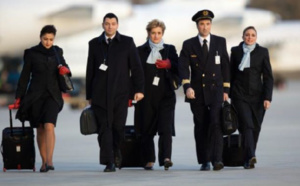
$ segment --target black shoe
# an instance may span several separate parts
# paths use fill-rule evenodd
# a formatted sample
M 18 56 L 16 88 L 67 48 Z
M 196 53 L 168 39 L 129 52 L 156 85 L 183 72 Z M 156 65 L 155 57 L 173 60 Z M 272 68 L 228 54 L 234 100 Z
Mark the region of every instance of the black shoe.
M 216 162 L 215 162 L 213 166 L 213 170 L 218 171 L 216 170 L 220 170 L 224 168 L 224 164 L 220 161 Z
M 50 170 L 55 170 L 54 166 L 53 165 L 51 166 L 52 165 L 47 165 L 47 169 Z
M 109 163 L 106 165 L 106 169 L 105 167 L 104 172 L 115 172 L 116 171 L 115 166 L 115 164 L 113 163 Z
M 40 170 L 41 173 L 44 173 L 49 171 L 47 164 L 45 164 L 45 168 L 43 169 L 42 167 Z
M 210 162 L 205 162 L 207 163 L 203 163 L 201 166 L 200 171 L 209 171 L 210 169 Z
M 249 162 L 245 162 L 243 166 L 245 170 L 246 169 L 251 169 L 250 164 L 249 166 Z
M 118 166 L 119 170 L 121 168 L 122 160 L 122 155 L 120 150 L 116 150 L 114 151 L 115 155 L 115 164 L 117 168 Z
M 164 161 L 164 168 L 165 170 L 169 170 L 170 169 L 168 168 L 173 166 L 173 162 L 171 160 L 168 160 Z

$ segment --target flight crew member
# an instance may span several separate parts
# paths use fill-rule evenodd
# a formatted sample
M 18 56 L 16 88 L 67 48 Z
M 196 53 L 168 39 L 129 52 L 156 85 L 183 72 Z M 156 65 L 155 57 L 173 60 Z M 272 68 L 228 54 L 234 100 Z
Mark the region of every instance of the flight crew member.
M 250 169 L 255 168 L 255 164 L 257 161 L 255 152 L 265 112 L 271 106 L 273 87 L 273 78 L 268 49 L 263 47 L 256 43 L 257 37 L 256 29 L 252 26 L 246 27 L 243 32 L 243 41 L 238 46 L 232 47 L 231 52 L 230 64 L 231 66 L 231 84 L 232 86 L 230 96 L 233 104 L 237 110 L 240 128 L 244 141 L 244 149 L 245 153 L 244 162 L 244 169 Z
M 134 93 L 135 91 L 134 98 L 137 101 L 141 100 L 144 96 L 144 76 L 142 67 L 133 38 L 121 34 L 117 31 L 118 27 L 118 19 L 116 15 L 112 13 L 109 13 L 104 16 L 102 26 L 104 31 L 100 36 L 93 39 L 89 42 L 89 49 L 86 74 L 86 97 L 95 113 L 97 123 L 99 128 L 98 141 L 100 148 L 100 164 L 106 165 L 104 172 L 115 172 L 115 166 L 120 167 L 122 159 L 120 147 L 124 137 L 124 129 L 126 121 L 130 88 L 130 84 L 133 83 Z
M 222 102 L 228 99 L 228 95 L 230 86 L 229 79 L 229 59 L 226 47 L 226 42 L 225 38 L 214 35 L 210 33 L 214 14 L 209 10 L 201 10 L 195 14 L 191 19 L 196 22 L 197 28 L 199 32 L 197 36 L 184 41 L 179 60 L 179 73 L 181 77 L 185 95 L 186 95 L 186 102 L 189 102 L 194 119 L 194 133 L 198 163 L 202 164 L 200 169 L 201 171 L 210 170 L 210 161 L 213 166 L 213 170 L 221 170 L 224 166 L 222 162 L 223 138 L 221 127 L 221 114 Z
M 138 50 L 144 71 L 145 79 L 145 98 L 135 106 L 135 127 L 141 131 L 142 147 L 143 156 L 146 170 L 152 170 L 155 160 L 155 154 L 154 137 L 157 132 L 159 136 L 158 145 L 158 161 L 160 166 L 164 166 L 165 170 L 167 170 L 174 164 L 171 160 L 172 148 L 172 135 L 175 135 L 175 128 L 174 124 L 176 97 L 174 89 L 179 88 L 174 85 L 174 76 L 178 76 L 178 56 L 175 47 L 172 45 L 164 43 L 163 37 L 166 27 L 163 21 L 155 19 L 148 23 L 146 28 L 148 36 L 147 41 L 142 45 L 138 47 Z

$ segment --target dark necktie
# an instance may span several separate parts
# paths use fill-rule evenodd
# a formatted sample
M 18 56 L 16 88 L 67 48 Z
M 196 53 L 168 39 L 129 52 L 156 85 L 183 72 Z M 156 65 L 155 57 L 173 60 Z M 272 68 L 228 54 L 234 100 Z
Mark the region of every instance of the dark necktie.
M 203 50 L 203 56 L 204 60 L 206 60 L 208 55 L 208 50 L 207 41 L 205 38 L 203 41 L 202 52 Z
M 107 40 L 109 46 L 111 44 L 111 40 L 113 39 L 109 38 Z

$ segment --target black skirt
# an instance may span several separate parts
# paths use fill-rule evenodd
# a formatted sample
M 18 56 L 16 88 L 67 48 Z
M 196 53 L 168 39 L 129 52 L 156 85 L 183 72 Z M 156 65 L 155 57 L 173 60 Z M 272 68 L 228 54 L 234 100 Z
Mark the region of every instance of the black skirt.
M 37 128 L 40 124 L 50 123 L 54 124 L 55 127 L 56 125 L 58 113 L 61 111 L 58 104 L 54 99 L 49 92 L 45 92 L 36 102 L 34 102 L 30 109 L 29 113 L 30 117 L 30 124 L 33 128 Z

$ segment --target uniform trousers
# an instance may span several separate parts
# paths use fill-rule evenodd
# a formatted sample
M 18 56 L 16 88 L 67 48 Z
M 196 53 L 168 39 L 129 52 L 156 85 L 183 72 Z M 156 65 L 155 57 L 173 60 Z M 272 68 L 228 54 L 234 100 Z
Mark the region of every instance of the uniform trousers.
M 114 112 L 114 116 L 112 124 L 109 124 L 108 119 L 108 114 L 107 110 L 101 107 L 94 105 L 92 105 L 95 115 L 98 126 L 99 131 L 98 136 L 98 142 L 100 149 L 100 164 L 106 165 L 109 163 L 114 163 L 115 156 L 118 152 L 119 154 L 120 147 L 124 140 L 124 130 L 126 122 L 127 114 L 127 101 L 126 99 L 125 106 L 124 108 L 124 103 L 120 104 L 119 107 L 115 107 Z
M 148 131 L 153 131 L 154 127 L 157 131 L 159 136 L 158 145 L 158 152 L 159 150 L 158 156 L 159 164 L 160 166 L 164 165 L 164 159 L 167 158 L 171 159 L 172 149 L 172 136 L 174 129 L 173 130 L 174 117 L 175 97 L 175 93 L 171 90 L 170 94 L 166 94 L 164 98 L 160 100 L 160 102 L 154 105 L 158 107 L 147 107 L 147 115 L 150 120 L 155 118 L 156 122 L 153 122 L 157 125 L 147 125 L 151 127 L 142 129 L 143 133 L 142 137 L 143 153 L 144 161 L 145 163 L 150 162 L 155 162 L 155 154 L 154 135 Z
M 198 163 L 201 164 L 209 162 L 213 163 L 218 161 L 222 161 L 223 141 L 223 136 L 221 128 L 221 107 L 222 107 L 221 103 L 212 104 L 208 106 L 201 103 L 189 103 L 193 114 L 194 124 L 194 134 L 196 145 L 196 150 Z
M 263 117 L 265 112 L 263 108 L 263 104 L 262 102 L 254 103 L 252 106 L 248 103 L 241 100 L 232 100 L 232 104 L 234 105 L 238 112 L 238 117 L 240 132 L 241 132 L 243 136 L 245 156 L 244 158 L 246 162 L 247 161 L 253 157 L 255 157 L 256 148 L 261 128 L 261 125 Z

